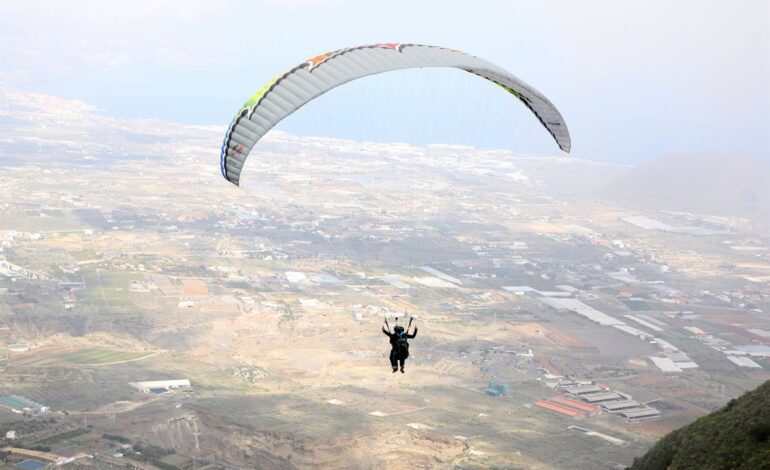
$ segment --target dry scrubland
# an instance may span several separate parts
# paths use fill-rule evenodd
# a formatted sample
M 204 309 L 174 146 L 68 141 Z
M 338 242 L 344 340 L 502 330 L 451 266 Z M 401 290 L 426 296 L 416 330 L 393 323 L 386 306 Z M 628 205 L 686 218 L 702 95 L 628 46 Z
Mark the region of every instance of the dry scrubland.
M 253 184 L 242 190 L 225 183 L 217 173 L 216 154 L 222 129 L 108 118 L 81 103 L 5 90 L 0 149 L 0 231 L 5 265 L 0 281 L 0 345 L 9 352 L 0 363 L 0 396 L 14 394 L 50 407 L 48 413 L 20 415 L 0 406 L 0 436 L 13 429 L 21 437 L 12 444 L 86 452 L 97 457 L 81 465 L 105 466 L 134 462 L 148 468 L 312 468 L 610 468 L 629 464 L 662 435 L 705 414 L 770 377 L 767 359 L 745 353 L 758 367 L 740 367 L 729 360 L 745 348 L 770 344 L 768 239 L 748 220 L 611 204 L 585 193 L 630 170 L 569 158 L 519 156 L 508 152 L 447 146 L 413 147 L 270 134 L 247 168 Z M 532 404 L 566 394 L 555 389 L 561 376 L 621 391 L 660 411 L 660 417 L 633 423 L 611 413 L 571 418 Z M 390 374 L 387 340 L 379 330 L 383 318 L 415 316 L 420 329 L 405 374 Z M 189 378 L 193 390 L 164 394 L 144 393 L 128 383 Z M 665 373 L 650 357 L 687 364 L 681 353 L 698 366 Z M 627 221 L 641 215 L 675 229 L 649 229 Z M 494 398 L 483 392 L 491 380 L 509 385 L 506 395 Z M 554 298 L 582 303 L 593 310 L 556 308 Z M 626 330 L 590 320 L 601 312 Z M 570 182 L 579 180 L 581 191 L 570 192 Z

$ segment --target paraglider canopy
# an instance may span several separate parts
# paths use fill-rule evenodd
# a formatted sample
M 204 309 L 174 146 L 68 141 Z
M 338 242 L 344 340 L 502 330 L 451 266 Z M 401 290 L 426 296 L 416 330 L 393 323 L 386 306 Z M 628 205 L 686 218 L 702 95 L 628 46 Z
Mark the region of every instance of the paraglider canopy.
M 280 121 L 313 99 L 338 86 L 361 77 L 401 69 L 428 67 L 448 67 L 461 69 L 484 78 L 496 84 L 520 100 L 538 119 L 563 151 L 569 152 L 571 144 L 566 124 L 555 106 L 542 94 L 506 70 L 482 59 L 453 49 L 415 44 L 379 43 L 342 49 L 312 57 L 271 80 L 244 103 L 229 126 L 222 145 L 220 162 L 222 175 L 235 185 L 239 185 L 242 168 L 248 155 L 256 143 Z

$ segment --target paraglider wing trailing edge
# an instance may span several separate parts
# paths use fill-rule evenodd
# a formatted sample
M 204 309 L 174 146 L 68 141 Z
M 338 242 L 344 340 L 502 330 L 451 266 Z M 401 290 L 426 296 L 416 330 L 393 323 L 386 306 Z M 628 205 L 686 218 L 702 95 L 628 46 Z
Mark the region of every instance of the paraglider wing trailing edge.
M 447 67 L 461 69 L 484 78 L 503 88 L 527 106 L 552 136 L 562 151 L 569 152 L 571 145 L 568 129 L 561 115 L 553 104 L 542 94 L 509 72 L 489 62 L 461 51 L 433 46 L 413 44 L 381 43 L 341 49 L 313 57 L 274 78 L 248 99 L 240 109 L 229 126 L 222 145 L 220 162 L 222 175 L 235 185 L 239 185 L 241 172 L 247 156 L 258 141 L 280 121 L 313 99 L 340 85 L 365 76 L 401 69 L 429 67 Z

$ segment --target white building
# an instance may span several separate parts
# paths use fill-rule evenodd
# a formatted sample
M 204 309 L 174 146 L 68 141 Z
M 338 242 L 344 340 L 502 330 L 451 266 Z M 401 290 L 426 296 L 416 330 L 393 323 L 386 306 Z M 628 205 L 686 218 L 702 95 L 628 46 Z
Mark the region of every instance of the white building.
M 171 380 L 150 381 L 140 382 L 131 382 L 130 385 L 146 393 L 153 393 L 176 390 L 179 389 L 191 389 L 191 382 L 187 379 L 173 379 Z

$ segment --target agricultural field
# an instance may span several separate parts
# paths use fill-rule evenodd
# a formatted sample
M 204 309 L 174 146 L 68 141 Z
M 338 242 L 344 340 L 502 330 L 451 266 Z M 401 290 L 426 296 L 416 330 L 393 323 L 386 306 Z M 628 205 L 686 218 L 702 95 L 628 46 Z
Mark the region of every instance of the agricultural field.
M 96 270 L 84 272 L 85 289 L 82 294 L 90 305 L 98 306 L 101 313 L 124 314 L 137 312 L 137 308 L 130 299 L 130 289 L 129 285 L 130 281 L 144 279 L 140 273 L 124 272 L 119 272 L 96 269 Z
M 140 360 L 156 354 L 156 351 L 125 351 L 95 348 L 53 348 L 44 348 L 24 353 L 12 355 L 9 359 L 9 363 L 16 366 L 27 366 L 38 367 L 72 365 L 101 365 Z
M 70 256 L 79 262 L 98 259 L 98 255 L 96 251 L 92 249 L 84 249 L 80 250 L 69 251 Z
M 535 339 L 542 343 L 574 348 L 591 348 L 594 346 L 584 340 L 565 331 L 555 326 L 530 322 L 516 325 L 506 325 L 508 329 L 518 334 Z
M 182 296 L 187 297 L 191 297 L 208 296 L 209 292 L 207 287 L 204 281 L 200 279 L 182 279 Z

